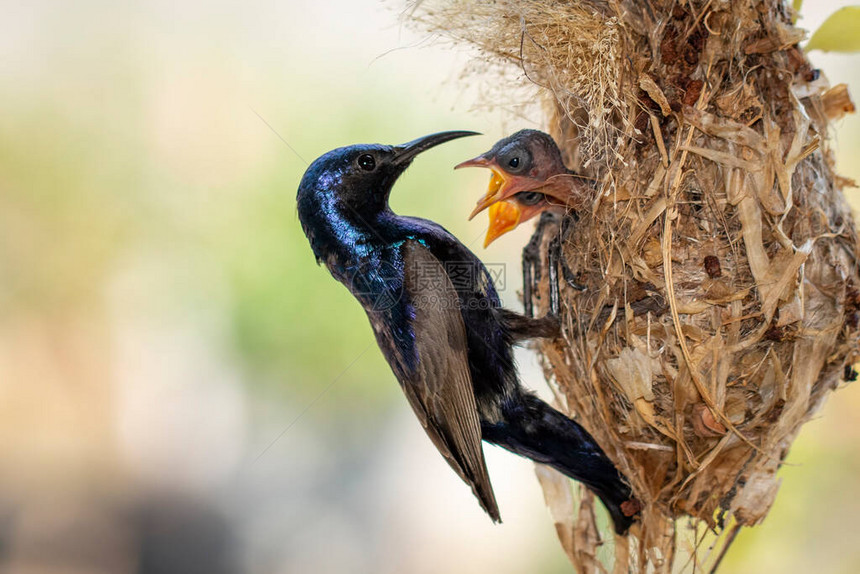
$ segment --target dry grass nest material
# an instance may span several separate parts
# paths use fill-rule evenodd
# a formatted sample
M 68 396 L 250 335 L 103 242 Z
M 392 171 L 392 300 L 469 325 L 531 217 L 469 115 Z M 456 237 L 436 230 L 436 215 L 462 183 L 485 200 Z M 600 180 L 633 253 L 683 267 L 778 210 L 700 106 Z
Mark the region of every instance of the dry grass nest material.
M 677 553 L 676 518 L 686 516 L 730 539 L 740 525 L 755 525 L 766 516 L 778 489 L 777 471 L 799 429 L 850 370 L 858 355 L 858 242 L 853 219 L 840 189 L 846 182 L 835 175 L 828 144 L 828 123 L 853 108 L 844 86 L 830 88 L 797 47 L 804 33 L 792 25 L 790 9 L 775 1 L 732 0 L 644 2 L 423 2 L 410 15 L 423 27 L 478 47 L 485 67 L 506 66 L 511 88 L 535 84 L 549 103 L 548 126 L 573 166 L 599 181 L 598 199 L 566 239 L 565 256 L 587 292 L 565 292 L 566 339 L 541 346 L 547 370 L 567 408 L 596 438 L 628 478 L 645 509 L 629 540 L 616 540 L 616 568 L 669 570 Z M 601 542 L 588 494 L 576 514 L 560 479 L 543 469 L 539 475 L 566 551 L 582 573 L 605 570 L 596 557 Z

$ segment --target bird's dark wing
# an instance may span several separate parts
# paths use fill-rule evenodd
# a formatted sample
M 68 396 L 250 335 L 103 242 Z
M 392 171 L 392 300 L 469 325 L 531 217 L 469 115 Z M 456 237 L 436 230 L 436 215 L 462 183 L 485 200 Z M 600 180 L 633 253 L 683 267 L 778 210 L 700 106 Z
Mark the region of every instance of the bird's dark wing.
M 432 441 L 458 475 L 469 484 L 482 506 L 494 521 L 500 521 L 499 511 L 490 482 L 481 444 L 481 430 L 469 368 L 465 325 L 460 310 L 458 296 L 444 268 L 428 249 L 416 241 L 407 241 L 404 245 L 405 278 L 403 286 L 406 303 L 414 309 L 413 332 L 417 362 L 402 384 L 407 398 Z

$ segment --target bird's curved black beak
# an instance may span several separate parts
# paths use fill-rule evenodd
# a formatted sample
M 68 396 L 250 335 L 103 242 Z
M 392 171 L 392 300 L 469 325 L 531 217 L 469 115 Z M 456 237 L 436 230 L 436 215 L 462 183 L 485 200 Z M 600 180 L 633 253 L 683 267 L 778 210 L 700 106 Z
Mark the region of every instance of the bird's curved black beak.
M 424 136 L 407 143 L 399 146 L 395 146 L 395 155 L 392 161 L 395 165 L 405 166 L 417 155 L 431 148 L 454 139 L 468 136 L 481 135 L 479 132 L 469 131 L 445 131 Z

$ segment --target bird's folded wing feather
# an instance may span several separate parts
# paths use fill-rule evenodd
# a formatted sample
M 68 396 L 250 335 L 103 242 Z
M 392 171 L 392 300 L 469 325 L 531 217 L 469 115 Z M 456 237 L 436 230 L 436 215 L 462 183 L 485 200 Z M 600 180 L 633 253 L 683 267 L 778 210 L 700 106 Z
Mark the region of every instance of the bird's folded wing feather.
M 426 247 L 416 241 L 408 241 L 404 246 L 405 277 L 404 292 L 408 302 L 414 309 L 414 339 L 417 363 L 408 380 L 401 381 L 408 400 L 434 444 L 461 478 L 469 484 L 485 510 L 494 521 L 500 521 L 499 511 L 490 482 L 481 445 L 481 429 L 469 370 L 466 332 L 456 292 L 443 266 Z

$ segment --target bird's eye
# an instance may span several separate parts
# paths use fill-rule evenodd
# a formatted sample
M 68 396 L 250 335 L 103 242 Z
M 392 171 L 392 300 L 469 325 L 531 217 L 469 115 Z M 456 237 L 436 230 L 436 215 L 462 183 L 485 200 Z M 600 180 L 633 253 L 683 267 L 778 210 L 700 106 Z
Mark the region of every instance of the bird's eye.
M 541 193 L 535 192 L 523 192 L 518 195 L 520 202 L 526 205 L 535 205 L 540 202 L 543 198 Z
M 519 157 L 516 156 L 511 158 L 508 162 L 509 167 L 516 169 L 520 165 L 520 161 Z
M 367 171 L 373 171 L 376 166 L 374 157 L 370 154 L 364 154 L 358 157 L 358 164 L 361 169 Z

